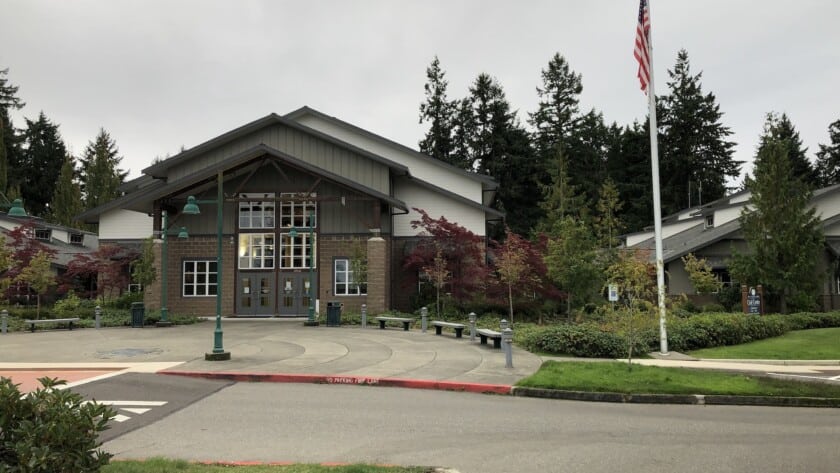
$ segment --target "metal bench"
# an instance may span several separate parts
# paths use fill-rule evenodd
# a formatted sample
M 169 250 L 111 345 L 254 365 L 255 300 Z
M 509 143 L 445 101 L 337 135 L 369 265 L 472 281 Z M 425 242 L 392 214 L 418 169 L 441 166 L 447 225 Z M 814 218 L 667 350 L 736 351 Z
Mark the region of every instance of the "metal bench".
M 386 322 L 401 322 L 405 331 L 408 331 L 410 326 L 414 321 L 414 319 L 410 318 L 380 316 L 375 318 L 380 323 L 380 329 L 385 329 Z
M 455 338 L 462 338 L 463 331 L 465 327 L 465 324 L 447 322 L 443 321 L 432 321 L 432 325 L 434 326 L 436 331 L 436 335 L 442 335 L 442 328 L 451 328 L 455 330 Z
M 58 319 L 36 319 L 34 320 L 30 319 L 24 320 L 24 324 L 29 324 L 31 332 L 34 332 L 37 324 L 58 323 L 56 324 L 66 323 L 69 330 L 72 330 L 74 322 L 79 322 L 80 318 L 62 318 Z
M 480 343 L 486 345 L 487 343 L 487 339 L 489 338 L 493 339 L 493 344 L 494 348 L 501 349 L 501 342 L 502 336 L 501 332 L 494 331 L 489 329 L 479 329 L 475 332 L 480 336 Z

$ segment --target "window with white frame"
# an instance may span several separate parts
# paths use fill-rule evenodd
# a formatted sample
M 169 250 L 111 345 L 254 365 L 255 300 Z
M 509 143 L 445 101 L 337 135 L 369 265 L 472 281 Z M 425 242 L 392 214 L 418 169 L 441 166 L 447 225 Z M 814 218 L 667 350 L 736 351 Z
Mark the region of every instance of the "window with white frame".
M 35 229 L 34 233 L 35 239 L 45 241 L 49 241 L 51 238 L 51 230 L 49 229 Z
M 345 258 L 340 258 L 335 260 L 334 265 L 334 295 L 366 295 L 366 284 L 360 284 L 355 280 L 350 260 Z
M 239 236 L 239 246 L 238 251 L 239 269 L 271 269 L 275 267 L 275 235 L 272 233 L 241 233 Z
M 74 245 L 82 245 L 84 241 L 84 238 L 82 234 L 78 234 L 72 233 L 74 234 L 70 234 L 70 243 Z
M 281 201 L 281 227 L 286 228 L 295 228 L 299 233 L 302 229 L 306 230 L 310 227 L 316 227 L 316 205 L 314 201 L 300 201 L 301 194 L 287 193 L 282 193 L 280 198 L 292 198 L 296 200 L 287 200 Z M 317 195 L 313 193 L 309 196 L 314 198 Z
M 217 280 L 218 276 L 217 267 L 217 262 L 214 260 L 187 260 L 183 262 L 183 272 L 182 295 L 185 297 L 191 297 L 214 296 L 217 294 Z
M 309 269 L 310 256 L 313 256 L 313 268 L 317 267 L 317 262 L 314 258 L 317 241 L 317 235 L 313 233 L 313 241 L 311 245 L 309 243 L 309 231 L 297 231 L 297 235 L 293 238 L 287 233 L 281 234 L 281 244 L 280 267 L 284 269 Z
M 239 202 L 239 227 L 243 229 L 275 228 L 275 204 L 273 200 L 269 201 L 255 201 L 243 201 Z M 256 197 L 269 198 L 274 198 L 274 193 L 266 193 L 264 194 L 241 194 L 240 197 L 245 198 L 252 198 Z

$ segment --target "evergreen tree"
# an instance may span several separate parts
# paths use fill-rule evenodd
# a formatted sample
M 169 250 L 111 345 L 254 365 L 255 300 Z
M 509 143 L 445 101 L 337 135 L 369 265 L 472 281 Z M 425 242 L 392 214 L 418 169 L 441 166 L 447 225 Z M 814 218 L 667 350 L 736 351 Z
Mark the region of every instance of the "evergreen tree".
M 581 75 L 571 70 L 564 57 L 556 53 L 549 62 L 547 68 L 541 71 L 542 87 L 537 87 L 539 102 L 537 111 L 529 114 L 529 123 L 534 129 L 534 145 L 542 159 L 546 162 L 552 160 L 556 149 L 558 145 L 566 146 L 568 139 L 573 132 L 578 112 L 579 96 L 582 91 L 582 84 Z
M 496 205 L 513 217 L 508 222 L 513 231 L 527 235 L 543 214 L 536 204 L 540 199 L 540 176 L 544 174 L 543 168 L 535 157 L 528 133 L 520 126 L 500 85 L 487 74 L 480 74 L 469 89 L 470 95 L 460 103 L 455 139 L 457 152 L 467 158 L 467 168 L 495 178 L 499 184 Z M 492 237 L 501 237 L 504 229 L 498 226 Z
M 770 143 L 782 143 L 785 147 L 785 153 L 791 165 L 793 176 L 801 180 L 812 189 L 819 186 L 819 175 L 806 156 L 807 148 L 803 148 L 803 144 L 797 131 L 785 112 L 779 115 L 770 111 L 767 115 L 762 136 L 759 143 L 759 151 Z
M 118 149 L 115 142 L 104 129 L 101 129 L 94 141 L 89 142 L 81 159 L 82 190 L 84 195 L 85 209 L 91 209 L 104 204 L 119 196 L 117 188 L 122 184 L 127 173 L 118 168 L 122 158 L 118 154 Z
M 578 307 L 593 299 L 602 285 L 603 274 L 599 266 L 597 255 L 597 246 L 594 236 L 589 227 L 580 220 L 570 216 L 565 216 L 553 222 L 545 256 L 545 262 L 549 277 L 566 295 L 567 315 L 571 316 L 571 307 Z
M 817 159 L 816 167 L 819 177 L 820 186 L 824 187 L 840 183 L 840 120 L 837 120 L 829 126 L 830 145 L 819 144 L 820 151 L 816 153 Z
M 609 143 L 607 166 L 607 174 L 615 182 L 619 192 L 619 200 L 625 203 L 621 217 L 626 226 L 626 230 L 630 232 L 640 231 L 651 224 L 653 220 L 652 191 L 652 179 L 651 174 L 649 128 L 647 121 L 643 126 L 636 122 L 631 125 L 620 128 L 614 124 L 608 129 Z
M 777 140 L 771 136 L 763 136 L 755 163 L 754 178 L 747 177 L 745 181 L 746 188 L 751 192 L 750 205 L 744 207 L 740 219 L 742 230 L 750 253 L 742 254 L 735 252 L 730 270 L 735 279 L 748 284 L 763 284 L 767 292 L 778 299 L 781 312 L 786 313 L 789 304 L 797 309 L 808 310 L 813 308 L 823 275 L 818 270 L 820 257 L 824 247 L 824 238 L 820 220 L 810 202 L 812 194 L 807 184 L 795 176 L 788 153 L 791 148 L 790 142 Z
M 604 123 L 602 114 L 593 110 L 577 118 L 576 124 L 567 140 L 564 150 L 569 159 L 569 175 L 578 185 L 587 205 L 592 205 L 598 200 L 601 185 L 606 177 L 606 168 L 610 137 L 608 128 Z
M 34 121 L 27 119 L 27 127 L 24 133 L 25 142 L 22 157 L 22 163 L 16 165 L 17 183 L 20 187 L 27 211 L 32 215 L 42 216 L 47 214 L 47 205 L 52 196 L 67 152 L 58 129 L 58 125 L 53 123 L 41 112 L 38 119 Z
M 549 169 L 552 185 L 543 187 L 544 198 L 540 205 L 545 215 L 537 229 L 542 232 L 551 232 L 556 223 L 565 218 L 570 217 L 576 220 L 585 220 L 588 216 L 587 210 L 583 196 L 579 194 L 578 188 L 572 181 L 568 172 L 568 160 L 560 147 L 555 150 L 554 160 Z
M 25 105 L 17 96 L 18 86 L 14 86 L 8 83 L 6 76 L 8 72 L 8 68 L 0 70 L 0 193 L 6 194 L 8 187 L 9 169 L 10 165 L 18 161 L 20 152 L 19 144 L 20 140 L 11 120 L 9 112 L 12 109 L 20 109 Z
M 611 178 L 607 178 L 601 187 L 599 198 L 596 207 L 597 212 L 595 218 L 594 225 L 599 245 L 603 248 L 611 249 L 617 247 L 619 242 L 618 237 L 623 228 L 623 224 L 619 216 L 623 206 L 623 204 L 620 199 L 618 188 Z
M 420 123 L 429 122 L 430 127 L 425 136 L 419 143 L 420 151 L 457 167 L 464 168 L 465 164 L 460 156 L 455 155 L 453 138 L 454 116 L 456 109 L 456 102 L 451 101 L 447 98 L 446 91 L 448 83 L 445 79 L 445 73 L 440 67 L 440 61 L 436 55 L 430 66 L 426 69 L 427 81 L 424 87 L 426 100 L 420 106 Z
M 73 227 L 80 228 L 76 221 L 75 223 L 74 217 L 83 211 L 83 205 L 80 186 L 76 180 L 75 160 L 73 156 L 68 154 L 64 160 L 51 202 L 49 219 L 54 223 L 69 227 Z
M 727 139 L 733 132 L 720 121 L 723 115 L 713 93 L 704 94 L 700 82 L 702 72 L 692 76 L 687 51 L 680 50 L 674 68 L 668 71 L 670 94 L 660 98 L 657 113 L 659 117 L 660 134 L 662 210 L 664 215 L 671 214 L 689 206 L 689 201 L 692 206 L 718 199 L 726 194 L 726 178 L 738 176 L 740 164 L 733 159 L 733 148 L 735 144 Z

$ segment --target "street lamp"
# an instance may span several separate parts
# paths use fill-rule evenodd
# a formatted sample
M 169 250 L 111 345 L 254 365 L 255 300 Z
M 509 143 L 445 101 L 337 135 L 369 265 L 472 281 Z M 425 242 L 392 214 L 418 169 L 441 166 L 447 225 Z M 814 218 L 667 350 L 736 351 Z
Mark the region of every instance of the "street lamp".
M 306 326 L 318 326 L 318 323 L 315 319 L 315 303 L 313 295 L 315 289 L 313 257 L 314 259 L 314 235 L 313 237 L 314 228 L 313 224 L 314 218 L 314 211 L 310 209 L 308 222 L 309 236 L 309 256 L 308 260 L 309 266 L 309 287 L 308 294 L 309 298 L 308 319 L 304 324 Z M 289 233 L 290 238 L 295 239 L 299 233 L 293 226 Z
M 168 251 L 168 211 L 162 210 L 162 225 L 160 233 L 162 241 L 161 260 L 162 260 L 161 291 L 161 320 L 155 325 L 159 327 L 167 327 L 171 325 L 168 319 L 168 310 L 167 306 L 168 294 L 168 287 L 167 283 L 168 269 L 167 259 Z M 188 239 L 188 234 L 185 227 L 181 227 L 177 235 L 178 239 Z
M 230 352 L 223 349 L 223 333 L 221 323 L 222 293 L 223 268 L 222 263 L 223 211 L 224 198 L 223 193 L 223 175 L 221 171 L 217 173 L 217 198 L 214 200 L 196 200 L 194 196 L 189 196 L 187 203 L 184 207 L 183 214 L 196 215 L 200 214 L 200 210 L 197 204 L 213 204 L 217 205 L 217 266 L 216 323 L 214 333 L 214 344 L 212 352 L 205 353 L 205 360 L 212 361 L 217 361 L 230 360 L 231 356 Z
M 11 203 L 9 211 L 7 213 L 8 216 L 15 217 L 21 217 L 19 218 L 27 217 L 27 214 L 22 204 L 22 199 L 18 198 Z

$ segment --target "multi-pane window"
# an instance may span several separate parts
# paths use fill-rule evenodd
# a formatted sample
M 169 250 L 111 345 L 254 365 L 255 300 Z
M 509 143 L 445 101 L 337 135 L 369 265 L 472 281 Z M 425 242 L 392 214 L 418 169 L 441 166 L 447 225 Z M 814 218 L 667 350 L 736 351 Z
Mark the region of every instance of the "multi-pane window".
M 273 233 L 241 233 L 239 236 L 239 269 L 272 269 L 275 265 L 274 259 L 275 245 L 275 237 Z
M 297 235 L 293 238 L 287 233 L 281 234 L 281 246 L 280 267 L 286 269 L 294 269 L 309 268 L 310 256 L 314 256 L 314 247 L 317 242 L 317 235 L 313 234 L 313 245 L 309 244 L 309 231 L 297 231 Z M 313 268 L 317 266 L 317 262 L 313 259 Z
M 275 203 L 272 201 L 243 201 L 239 203 L 239 227 L 243 229 L 275 228 Z M 240 196 L 244 198 L 259 197 L 274 197 L 273 193 L 267 194 L 243 194 Z
M 217 262 L 214 260 L 189 260 L 183 262 L 183 275 L 182 294 L 186 297 L 215 296 L 217 293 L 217 280 L 218 276 L 217 267 Z
M 35 237 L 35 239 L 39 240 L 48 241 L 51 239 L 51 230 L 49 229 L 35 229 L 34 233 Z
M 314 201 L 285 200 L 281 202 L 281 227 L 286 228 L 295 228 L 299 231 L 316 226 L 316 206 Z M 291 194 L 283 193 L 280 197 L 293 198 L 299 198 L 301 194 Z M 310 195 L 315 198 L 315 193 Z
M 359 284 L 354 278 L 354 274 L 349 259 L 336 259 L 334 266 L 334 295 L 366 295 L 366 284 Z
M 82 234 L 70 234 L 70 243 L 76 245 L 82 245 L 84 240 Z

